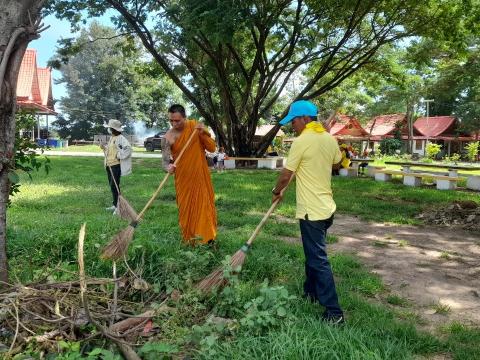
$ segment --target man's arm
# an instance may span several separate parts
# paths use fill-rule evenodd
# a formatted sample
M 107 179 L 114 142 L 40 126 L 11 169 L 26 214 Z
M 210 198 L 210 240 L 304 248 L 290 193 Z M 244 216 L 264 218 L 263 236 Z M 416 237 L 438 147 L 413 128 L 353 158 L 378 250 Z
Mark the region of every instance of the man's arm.
M 169 171 L 170 166 L 171 154 L 171 146 L 167 138 L 165 137 L 161 139 L 162 151 L 162 157 L 163 167 L 165 171 Z
M 276 186 L 272 189 L 273 198 L 272 196 L 272 202 L 274 202 L 278 199 L 282 199 L 283 195 L 282 191 L 289 183 L 294 173 L 290 170 L 283 168 L 278 178 Z

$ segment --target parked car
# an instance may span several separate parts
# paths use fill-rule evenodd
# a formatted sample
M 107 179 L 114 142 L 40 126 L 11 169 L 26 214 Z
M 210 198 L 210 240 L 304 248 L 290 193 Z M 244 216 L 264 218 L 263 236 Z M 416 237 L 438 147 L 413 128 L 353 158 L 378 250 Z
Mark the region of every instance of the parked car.
M 166 133 L 166 131 L 161 131 L 159 132 L 153 136 L 145 138 L 144 142 L 144 146 L 147 152 L 148 151 L 153 152 L 155 149 L 160 150 L 161 148 L 161 142 Z

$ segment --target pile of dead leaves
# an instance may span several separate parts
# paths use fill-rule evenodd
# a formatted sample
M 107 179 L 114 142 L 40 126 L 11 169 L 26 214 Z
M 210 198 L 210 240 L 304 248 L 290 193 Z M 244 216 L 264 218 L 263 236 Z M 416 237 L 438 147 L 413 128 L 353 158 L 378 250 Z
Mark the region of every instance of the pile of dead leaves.
M 480 231 L 480 206 L 474 201 L 456 201 L 444 207 L 435 209 L 430 209 L 417 216 L 417 218 L 423 220 L 426 224 L 450 226 L 455 227 L 462 228 L 469 231 Z

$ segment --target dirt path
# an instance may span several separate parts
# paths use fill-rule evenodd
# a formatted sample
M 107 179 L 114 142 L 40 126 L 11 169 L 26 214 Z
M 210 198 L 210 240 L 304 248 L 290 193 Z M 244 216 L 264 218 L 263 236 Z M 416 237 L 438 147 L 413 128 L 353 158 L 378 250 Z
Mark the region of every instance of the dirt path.
M 480 234 L 438 226 L 413 226 L 367 222 L 356 217 L 336 214 L 334 224 L 328 232 L 340 238 L 337 243 L 329 245 L 329 252 L 344 252 L 354 254 L 375 273 L 379 275 L 391 293 L 407 300 L 410 304 L 407 311 L 412 311 L 424 321 L 426 328 L 434 328 L 453 321 L 459 321 L 465 324 L 480 325 Z M 284 237 L 284 241 L 299 243 L 301 239 Z M 292 222 L 282 217 L 281 221 Z
M 353 253 L 382 278 L 392 293 L 409 300 L 412 304 L 412 309 L 432 326 L 457 320 L 466 323 L 480 325 L 480 234 L 471 233 L 442 227 L 397 225 L 366 222 L 351 216 L 337 215 L 329 233 L 339 236 L 339 243 L 330 245 L 330 251 L 336 252 L 340 251 Z

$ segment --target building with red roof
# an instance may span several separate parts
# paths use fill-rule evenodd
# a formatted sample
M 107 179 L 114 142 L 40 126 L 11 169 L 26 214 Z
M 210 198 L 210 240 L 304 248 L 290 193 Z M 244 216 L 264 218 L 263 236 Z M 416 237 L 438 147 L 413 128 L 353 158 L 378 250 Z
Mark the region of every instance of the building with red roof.
M 34 111 L 37 117 L 38 123 L 38 138 L 40 138 L 40 122 L 47 124 L 47 134 L 48 132 L 48 124 L 49 116 L 56 115 L 52 93 L 52 74 L 50 68 L 39 68 L 37 65 L 37 51 L 34 49 L 27 49 L 23 58 L 19 72 L 16 91 L 17 101 L 17 105 L 19 109 L 25 109 Z
M 408 133 L 407 119 L 405 114 L 398 113 L 396 114 L 379 115 L 373 118 L 366 124 L 365 129 L 367 131 L 370 141 L 374 142 L 381 141 L 382 139 L 395 137 L 397 131 L 400 131 L 400 135 L 407 135 Z
M 51 68 L 38 68 L 36 60 L 36 50 L 32 49 L 27 49 L 24 56 L 19 72 L 17 84 L 17 103 L 19 108 L 28 109 L 33 109 L 38 114 L 44 114 L 55 115 L 52 92 L 52 83 Z
M 462 133 L 458 128 L 459 122 L 454 116 L 433 116 L 431 117 L 420 117 L 413 123 L 414 131 L 414 137 L 413 135 L 414 145 L 412 151 L 419 154 L 424 155 L 427 142 L 436 143 L 442 145 L 442 150 L 446 155 L 450 155 L 452 153 L 460 153 L 463 149 L 466 143 L 473 141 L 478 140 L 473 134 Z
M 353 116 L 337 113 L 332 119 L 328 125 L 329 133 L 338 139 L 342 141 L 358 141 L 364 140 L 368 133 L 361 125 L 359 121 Z

